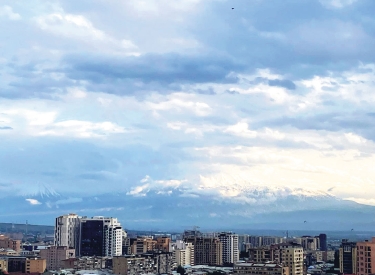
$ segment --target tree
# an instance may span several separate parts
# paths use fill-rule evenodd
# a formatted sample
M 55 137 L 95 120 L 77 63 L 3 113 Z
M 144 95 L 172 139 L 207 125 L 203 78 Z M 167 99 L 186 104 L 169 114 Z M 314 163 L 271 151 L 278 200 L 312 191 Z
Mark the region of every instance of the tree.
M 179 275 L 184 275 L 185 274 L 185 270 L 180 264 L 177 268 L 177 273 L 181 274 Z

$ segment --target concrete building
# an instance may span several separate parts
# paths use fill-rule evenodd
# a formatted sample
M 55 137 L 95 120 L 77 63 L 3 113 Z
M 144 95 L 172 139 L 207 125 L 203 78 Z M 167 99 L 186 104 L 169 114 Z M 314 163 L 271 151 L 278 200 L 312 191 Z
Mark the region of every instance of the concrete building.
M 0 248 L 7 249 L 11 249 L 17 252 L 21 251 L 21 240 L 15 240 L 3 235 L 0 235 Z
M 262 246 L 262 237 L 260 236 L 250 236 L 249 238 L 249 242 L 253 248 L 260 247 Z
M 262 246 L 266 246 L 282 243 L 284 241 L 283 238 L 279 237 L 267 236 L 263 236 L 261 240 Z
M 42 259 L 46 259 L 47 267 L 48 270 L 58 270 L 65 267 L 64 266 L 62 262 L 62 261 L 70 258 L 74 258 L 75 256 L 75 249 L 71 249 L 65 246 L 52 246 L 45 249 L 41 249 L 40 252 L 40 256 Z
M 79 250 L 79 242 L 80 220 L 82 218 L 75 214 L 70 214 L 57 217 L 55 221 L 54 242 L 54 246 L 64 246 L 70 248 L 76 249 L 77 253 L 79 253 L 78 248 Z
M 327 235 L 323 233 L 321 233 L 320 235 L 319 233 L 318 239 L 319 237 L 320 249 L 322 251 L 327 251 Z
M 157 241 L 151 238 L 147 237 L 143 238 L 130 239 L 130 248 L 131 254 L 137 255 L 135 254 L 140 254 L 156 250 Z
M 375 274 L 375 237 L 373 237 L 371 241 L 357 242 L 357 247 L 356 245 L 357 253 L 357 270 L 356 274 L 359 275 L 364 275 Z
M 289 268 L 290 267 L 286 267 L 281 264 L 273 263 L 236 263 L 233 270 L 233 274 L 244 275 L 260 275 L 258 274 L 267 275 L 290 275 Z
M 170 242 L 171 244 L 171 239 L 168 237 L 158 237 L 160 238 L 156 238 L 155 250 L 157 250 L 165 252 L 170 252 L 169 250 Z
M 280 250 L 278 246 L 272 245 L 274 246 L 251 248 L 248 250 L 249 254 L 249 261 L 256 263 L 258 263 L 275 262 L 280 263 Z
M 114 256 L 113 259 L 113 274 L 120 275 L 131 275 L 146 274 L 150 273 L 151 274 L 155 274 L 157 269 L 157 263 L 155 258 L 135 256 Z
M 289 243 L 285 243 L 283 244 L 279 244 L 278 247 L 279 247 L 281 251 L 280 256 L 280 263 L 290 268 L 289 269 L 290 275 L 303 275 L 304 271 L 304 254 L 303 249 L 300 245 L 296 244 Z
M 306 236 L 302 236 L 301 239 L 301 244 L 304 250 L 319 250 L 320 246 L 319 239 L 319 237 Z
M 40 273 L 40 274 L 44 272 L 46 268 L 46 260 L 44 259 L 33 258 L 19 257 L 14 257 L 11 256 L 7 257 L 8 267 L 7 271 L 10 273 Z
M 238 235 L 230 232 L 223 232 L 218 235 L 219 240 L 222 244 L 222 263 L 234 263 L 238 262 L 239 258 L 238 239 Z
M 194 261 L 195 265 L 223 265 L 222 259 L 223 247 L 221 242 L 219 238 L 192 237 L 189 237 L 184 240 L 187 243 L 192 243 L 194 246 Z
M 108 258 L 106 257 L 80 257 L 76 258 L 71 258 L 64 260 L 61 261 L 62 269 L 74 269 L 75 271 L 80 270 L 100 270 L 106 268 Z
M 152 274 L 171 274 L 173 267 L 173 258 L 172 253 L 166 252 L 162 252 L 158 253 L 156 252 L 154 253 L 147 253 L 139 255 L 132 255 L 113 257 L 113 274 L 122 275 L 135 275 L 151 273 Z
M 8 269 L 8 263 L 7 259 L 3 258 L 4 259 L 0 258 L 0 271 L 7 271 Z
M 350 242 L 346 239 L 343 239 L 339 249 L 339 262 L 340 272 L 346 274 L 353 274 L 357 273 L 357 246 L 356 242 Z
M 249 244 L 250 242 L 250 235 L 244 234 L 240 234 L 242 235 L 238 235 L 238 248 L 240 252 L 245 251 L 246 251 L 246 244 Z
M 179 248 L 174 248 L 172 253 L 174 254 L 174 261 L 176 262 L 177 266 L 181 265 L 182 266 L 189 265 L 193 265 L 195 264 L 194 259 L 194 245 L 191 243 L 183 243 L 183 245 Z
M 122 248 L 123 230 L 120 224 L 116 218 L 113 218 L 98 216 L 92 218 L 82 217 L 80 223 L 80 241 L 79 256 L 107 256 L 111 257 L 116 256 L 122 256 Z

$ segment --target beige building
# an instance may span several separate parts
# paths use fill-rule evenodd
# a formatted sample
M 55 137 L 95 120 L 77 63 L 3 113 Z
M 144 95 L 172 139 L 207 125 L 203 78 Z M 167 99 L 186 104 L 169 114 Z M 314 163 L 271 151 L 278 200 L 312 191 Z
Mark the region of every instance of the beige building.
M 194 261 L 195 265 L 223 265 L 222 258 L 223 248 L 222 244 L 218 238 L 213 237 L 209 238 L 203 237 L 190 237 L 185 239 L 185 242 L 194 244 Z
M 233 274 L 244 275 L 260 275 L 258 274 L 267 275 L 289 275 L 289 267 L 286 267 L 280 264 L 274 263 L 238 263 L 234 265 Z
M 373 237 L 371 241 L 357 242 L 357 248 L 356 246 L 357 252 L 357 275 L 364 275 L 375 274 L 375 237 Z
M 25 267 L 26 273 L 44 273 L 46 269 L 46 260 L 44 259 L 35 258 L 31 258 L 26 260 L 26 269 Z
M 177 265 L 177 266 L 180 265 L 182 266 L 187 265 L 194 265 L 194 245 L 191 243 L 186 243 L 182 249 L 175 249 L 173 253 L 174 253 L 174 258 Z
M 47 269 L 50 270 L 58 270 L 64 267 L 62 261 L 70 258 L 74 258 L 75 256 L 75 249 L 69 249 L 68 247 L 64 246 L 52 246 L 45 249 L 41 249 L 40 252 L 40 256 L 42 259 L 46 259 L 47 263 Z
M 157 241 L 151 238 L 136 238 L 138 239 L 134 240 L 133 241 L 131 244 L 131 253 L 134 254 L 140 254 L 145 253 L 150 251 L 154 251 L 156 248 Z
M 1 248 L 0 251 L 0 255 L 9 256 L 19 256 L 19 253 L 16 251 L 12 249 L 8 248 L 4 249 L 6 248 Z
M 171 244 L 171 239 L 168 237 L 160 237 L 156 239 L 155 248 L 157 250 L 165 252 L 169 252 L 170 242 Z
M 0 271 L 7 271 L 8 269 L 8 261 L 5 259 L 0 259 Z
M 0 248 L 9 249 L 7 248 L 12 249 L 18 252 L 21 251 L 21 240 L 15 240 L 10 238 L 3 235 L 0 235 Z
M 304 271 L 304 267 L 303 262 L 304 260 L 303 249 L 300 245 L 292 244 L 279 244 L 280 252 L 280 263 L 284 265 L 285 266 L 289 267 L 289 271 L 290 275 L 303 275 Z
M 252 262 L 256 263 L 275 262 L 280 263 L 280 249 L 276 246 L 274 245 L 272 246 L 252 248 L 248 249 L 249 255 L 249 260 Z

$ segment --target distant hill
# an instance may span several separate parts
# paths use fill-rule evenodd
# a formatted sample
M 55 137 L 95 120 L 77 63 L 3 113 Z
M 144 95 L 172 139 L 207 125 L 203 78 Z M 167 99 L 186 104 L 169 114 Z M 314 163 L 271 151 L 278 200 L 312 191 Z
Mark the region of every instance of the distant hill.
M 20 232 L 24 233 L 41 234 L 41 235 L 48 234 L 53 234 L 54 232 L 54 226 L 42 225 L 23 224 L 7 223 L 0 223 L 0 232 L 3 233 Z

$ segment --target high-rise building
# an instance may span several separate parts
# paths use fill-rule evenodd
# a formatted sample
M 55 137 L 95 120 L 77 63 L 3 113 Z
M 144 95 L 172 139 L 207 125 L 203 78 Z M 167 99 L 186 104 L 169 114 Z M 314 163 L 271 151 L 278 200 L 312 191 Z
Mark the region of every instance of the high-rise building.
M 165 252 L 169 252 L 169 248 L 171 240 L 169 237 L 158 237 L 156 240 L 155 249 L 161 251 Z
M 97 217 L 89 218 L 85 217 L 81 219 L 80 234 L 80 248 L 79 252 L 81 256 L 107 256 L 111 257 L 116 256 L 122 256 L 122 243 L 123 231 L 121 225 L 116 218 L 111 218 L 99 216 Z
M 238 262 L 239 258 L 238 241 L 238 235 L 230 232 L 223 232 L 218 235 L 219 240 L 222 244 L 222 260 L 223 264 L 226 263 L 234 263 Z
M 75 249 L 72 249 L 65 246 L 50 246 L 52 247 L 48 247 L 45 249 L 41 249 L 40 252 L 40 256 L 42 259 L 46 259 L 46 263 L 48 271 L 49 270 L 58 270 L 64 267 L 62 260 L 63 261 L 75 257 Z
M 322 233 L 323 234 L 319 234 L 318 239 L 319 237 L 320 249 L 322 251 L 327 251 L 327 235 Z
M 54 246 L 64 246 L 70 248 L 75 249 L 78 255 L 79 243 L 80 218 L 77 214 L 70 214 L 57 217 L 55 222 L 54 241 Z
M 192 237 L 194 236 L 183 239 L 185 242 L 194 244 L 194 263 L 197 265 L 223 265 L 222 258 L 222 244 L 219 239 L 214 237 L 210 238 L 202 237 Z
M 249 244 L 250 242 L 250 236 L 246 234 L 242 234 L 238 236 L 238 248 L 240 252 L 245 251 L 246 251 L 246 244 Z
M 344 274 L 356 274 L 357 272 L 357 247 L 355 242 L 350 242 L 346 239 L 343 239 L 339 250 L 339 262 L 340 272 Z
M 260 236 L 250 236 L 249 238 L 249 242 L 253 248 L 262 246 L 262 237 Z
M 289 268 L 290 275 L 303 275 L 304 271 L 304 260 L 303 247 L 298 244 L 288 243 L 284 243 L 277 246 L 281 249 L 280 258 L 280 262 Z
M 375 237 L 373 237 L 371 241 L 357 242 L 357 275 L 364 275 L 375 274 Z

